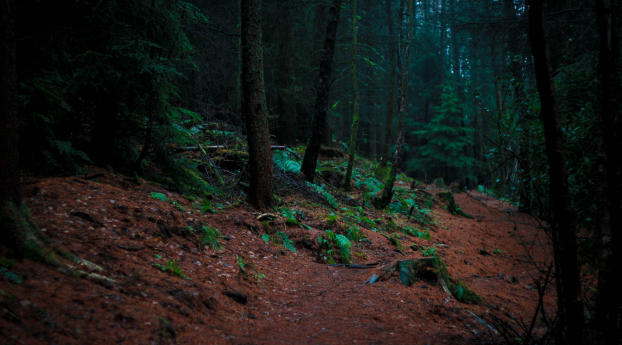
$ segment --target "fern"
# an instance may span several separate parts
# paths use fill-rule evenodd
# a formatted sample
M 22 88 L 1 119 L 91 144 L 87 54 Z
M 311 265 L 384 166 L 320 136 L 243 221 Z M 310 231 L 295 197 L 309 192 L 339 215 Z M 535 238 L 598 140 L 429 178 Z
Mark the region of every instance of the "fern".
M 275 234 L 281 241 L 284 247 L 289 250 L 293 252 L 297 252 L 297 250 L 294 244 L 289 238 L 287 234 L 283 232 L 276 232 L 276 234 Z
M 349 239 L 345 236 L 337 233 L 336 238 L 336 242 L 339 249 L 339 252 L 340 256 L 345 262 L 350 263 L 351 261 L 351 243 Z
M 280 212 L 283 217 L 285 217 L 286 221 L 287 224 L 298 225 L 302 224 L 301 223 L 296 217 L 296 213 L 290 209 L 288 208 L 282 208 Z
M 424 231 L 420 232 L 421 231 L 416 230 L 409 226 L 406 226 L 406 228 L 401 230 L 404 232 L 404 233 L 409 235 L 427 240 L 430 240 L 430 235 L 428 231 Z
M 286 172 L 295 173 L 300 172 L 301 164 L 297 161 L 291 158 L 293 155 L 291 150 L 276 150 L 273 154 L 273 159 L 275 167 Z
M 338 207 L 338 203 L 336 199 L 331 193 L 326 190 L 324 185 L 319 186 L 315 184 L 308 182 L 307 181 L 307 186 L 311 188 L 314 191 L 321 195 L 329 205 L 333 208 L 337 209 Z
M 365 238 L 366 238 L 362 231 L 357 227 L 355 226 L 351 226 L 347 229 L 346 234 L 347 238 L 354 242 L 358 242 Z
M 168 202 L 169 200 L 167 196 L 165 194 L 157 192 L 152 192 L 151 195 L 152 198 L 158 200 L 165 202 Z
M 208 245 L 211 247 L 216 250 L 221 248 L 221 246 L 219 242 L 220 234 L 221 236 L 219 229 L 215 227 L 210 227 L 202 226 L 202 244 L 204 245 Z
M 189 279 L 189 278 L 181 269 L 176 261 L 168 259 L 164 265 L 157 263 L 152 263 L 152 266 L 157 268 L 164 272 L 169 273 L 169 274 L 178 276 L 185 279 Z
M 325 251 L 326 255 L 324 258 L 328 263 L 334 263 L 334 256 L 335 252 L 334 247 L 338 248 L 339 257 L 342 262 L 349 263 L 351 262 L 351 242 L 346 236 L 332 232 L 330 229 L 325 232 L 325 239 L 321 234 L 317 239 L 319 245 L 321 249 Z

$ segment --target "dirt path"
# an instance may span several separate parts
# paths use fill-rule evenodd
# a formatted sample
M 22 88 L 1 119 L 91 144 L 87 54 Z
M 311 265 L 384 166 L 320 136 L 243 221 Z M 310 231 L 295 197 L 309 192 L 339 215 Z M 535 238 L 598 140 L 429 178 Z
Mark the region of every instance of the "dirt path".
M 462 281 L 485 300 L 485 305 L 462 304 L 434 284 L 418 281 L 411 287 L 402 286 L 398 277 L 372 284 L 366 283 L 376 269 L 352 269 L 317 263 L 313 245 L 322 221 L 318 211 L 299 203 L 296 207 L 308 211 L 311 230 L 276 222 L 297 242 L 297 253 L 290 252 L 275 244 L 266 244 L 260 237 L 262 226 L 253 212 L 242 207 L 232 208 L 213 215 L 204 215 L 193 209 L 189 201 L 146 184 L 134 186 L 116 175 L 95 181 L 72 178 L 35 180 L 26 190 L 27 201 L 37 222 L 54 244 L 102 267 L 100 274 L 115 280 L 112 284 L 71 276 L 33 262 L 19 262 L 4 270 L 21 276 L 20 283 L 4 276 L 0 281 L 0 343 L 5 344 L 494 344 L 499 342 L 498 335 L 475 317 L 496 314 L 529 320 L 537 302 L 537 294 L 533 281 L 539 274 L 534 263 L 545 267 L 550 258 L 548 242 L 534 219 L 513 211 L 510 205 L 476 194 L 456 194 L 457 204 L 476 219 L 452 216 L 438 203 L 433 210 L 434 226 L 429 226 L 430 240 L 403 238 L 404 251 L 400 251 L 386 238 L 376 232 L 364 230 L 371 243 L 358 245 L 355 262 L 384 264 L 422 256 L 408 246 L 414 243 L 434 247 L 453 277 Z M 201 245 L 187 227 L 198 229 L 203 225 L 219 228 L 223 237 L 221 250 Z M 161 270 L 173 262 L 188 279 Z M 154 191 L 166 194 L 168 202 L 153 199 L 150 194 Z M 549 306 L 551 296 L 544 300 Z

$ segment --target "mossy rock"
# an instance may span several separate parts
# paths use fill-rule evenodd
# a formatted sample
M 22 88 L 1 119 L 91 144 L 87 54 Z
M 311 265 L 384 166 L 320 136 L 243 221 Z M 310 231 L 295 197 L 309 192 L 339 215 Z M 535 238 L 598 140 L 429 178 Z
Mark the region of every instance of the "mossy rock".
M 428 258 L 405 260 L 398 261 L 396 265 L 396 270 L 398 271 L 401 282 L 406 286 L 410 286 L 418 281 L 424 281 L 434 285 L 438 281 L 439 267 L 437 258 L 430 257 Z
M 419 281 L 423 281 L 432 284 L 440 284 L 444 291 L 463 303 L 472 304 L 478 304 L 483 303 L 483 299 L 478 295 L 467 287 L 465 283 L 450 276 L 444 263 L 438 256 L 434 256 L 418 259 L 400 260 L 393 264 L 384 266 L 375 274 L 369 279 L 369 283 L 388 280 L 397 272 L 403 285 L 410 286 Z
M 410 286 L 419 281 L 424 281 L 434 285 L 438 282 L 440 271 L 439 259 L 435 257 L 429 257 L 427 258 L 400 260 L 393 264 L 385 266 L 379 269 L 379 273 L 371 278 L 374 281 L 384 281 L 389 279 L 397 272 L 402 283 L 406 286 Z

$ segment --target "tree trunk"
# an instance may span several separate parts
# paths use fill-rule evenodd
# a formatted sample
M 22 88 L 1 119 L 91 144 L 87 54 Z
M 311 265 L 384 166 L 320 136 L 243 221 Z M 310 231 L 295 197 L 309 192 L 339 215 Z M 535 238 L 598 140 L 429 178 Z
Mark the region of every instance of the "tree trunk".
M 329 10 L 329 16 L 327 25 L 323 51 L 320 66 L 314 117 L 311 137 L 307 146 L 302 164 L 301 171 L 309 182 L 313 182 L 322 138 L 325 135 L 327 123 L 328 100 L 332 75 L 332 65 L 335 48 L 337 28 L 342 0 L 334 0 Z
M 597 16 L 600 35 L 599 76 L 600 86 L 599 133 L 595 134 L 598 141 L 598 167 L 599 175 L 596 194 L 596 199 L 598 206 L 598 234 L 600 242 L 600 260 L 595 324 L 599 344 L 618 344 L 622 342 L 620 331 L 620 322 L 622 318 L 620 308 L 622 302 L 619 293 L 621 286 L 616 277 L 616 268 L 619 257 L 618 231 L 620 223 L 620 180 L 619 150 L 616 135 L 616 121 L 619 121 L 621 94 L 619 72 L 620 74 L 620 24 L 619 1 L 611 0 L 597 0 Z
M 389 93 L 387 103 L 387 111 L 385 127 L 384 145 L 382 151 L 382 155 L 380 163 L 380 167 L 386 167 L 389 159 L 392 140 L 392 126 L 394 115 L 396 80 L 396 66 L 397 62 L 395 33 L 393 21 L 393 14 L 391 5 L 392 1 L 390 0 L 386 0 L 387 24 L 389 31 L 389 44 L 390 64 L 391 70 L 389 82 Z
M 344 190 L 349 191 L 351 188 L 351 179 L 356 151 L 358 129 L 359 125 L 360 111 L 360 97 L 358 79 L 357 59 L 358 27 L 357 0 L 352 0 L 352 56 L 351 67 L 353 91 L 353 108 L 352 112 L 353 116 L 351 125 L 349 145 L 349 156 L 347 168 L 343 186 Z
M 17 82 L 16 77 L 16 67 L 14 22 L 14 1 L 0 0 L 1 14 L 2 46 L 0 67 L 1 71 L 0 87 L 0 201 L 3 205 L 7 202 L 20 203 L 19 190 L 19 170 L 18 163 L 19 159 L 18 142 L 18 118 L 17 114 L 18 108 L 16 93 Z
M 20 196 L 19 159 L 19 131 L 17 89 L 16 48 L 15 23 L 15 1 L 9 0 L 0 0 L 0 28 L 2 35 L 0 58 L 0 107 L 0 243 L 5 246 L 18 258 L 26 257 L 34 259 L 42 259 L 44 254 L 42 242 L 39 238 L 40 234 Z M 53 257 L 46 257 L 44 262 L 53 263 Z M 46 250 L 47 254 L 54 254 L 50 251 Z
M 248 140 L 250 182 L 249 197 L 249 202 L 258 208 L 270 208 L 273 204 L 272 154 L 271 153 L 263 70 L 263 58 L 261 12 L 261 0 L 241 0 L 241 31 L 242 63 L 242 83 L 243 91 L 242 112 L 245 120 Z
M 554 88 L 550 65 L 548 40 L 545 27 L 543 2 L 539 0 L 528 0 L 529 33 L 534 59 L 535 74 L 541 103 L 541 115 L 545 136 L 546 152 L 549 164 L 550 188 L 549 194 L 551 209 L 551 228 L 555 261 L 559 327 L 556 334 L 558 344 L 583 344 L 584 334 L 584 321 L 583 308 L 580 292 L 579 267 L 577 259 L 576 227 L 572 216 L 568 186 L 568 174 L 566 169 L 563 139 L 555 96 Z
M 396 146 L 393 154 L 391 166 L 380 198 L 374 199 L 374 206 L 379 209 L 385 208 L 390 204 L 393 194 L 393 189 L 397 174 L 397 170 L 401 164 L 401 153 L 404 142 L 403 125 L 404 119 L 406 112 L 406 96 L 408 89 L 408 73 L 410 50 L 410 42 L 412 38 L 413 4 L 413 0 L 406 0 L 402 0 L 402 9 L 404 8 L 403 3 L 405 1 L 407 2 L 407 10 L 402 12 L 403 17 L 399 25 L 400 39 L 404 36 L 403 31 L 407 31 L 403 50 L 403 54 L 400 55 L 399 64 L 401 71 L 401 78 L 399 98 L 399 104 L 398 127 Z
M 277 2 L 281 9 L 280 13 L 278 49 L 278 53 L 277 84 L 278 90 L 276 110 L 278 117 L 278 129 L 277 138 L 279 142 L 284 145 L 294 145 L 296 132 L 292 130 L 296 125 L 295 109 L 293 87 L 294 87 L 293 78 L 293 58 L 294 54 L 293 47 L 293 17 L 290 3 L 284 2 Z
M 509 38 L 517 36 L 511 32 L 512 28 L 510 28 L 507 33 L 509 41 L 508 51 L 510 55 L 510 60 L 509 71 L 512 76 L 512 88 L 514 92 L 514 109 L 518 117 L 518 122 L 520 130 L 518 163 L 519 167 L 519 211 L 524 212 L 530 212 L 532 209 L 532 195 L 531 168 L 529 152 L 530 150 L 530 140 L 527 125 L 528 115 L 527 102 L 524 86 L 523 64 L 522 59 L 523 53 L 519 46 L 520 41 Z M 515 8 L 514 0 L 504 0 L 504 14 L 506 18 L 512 18 L 519 20 Z

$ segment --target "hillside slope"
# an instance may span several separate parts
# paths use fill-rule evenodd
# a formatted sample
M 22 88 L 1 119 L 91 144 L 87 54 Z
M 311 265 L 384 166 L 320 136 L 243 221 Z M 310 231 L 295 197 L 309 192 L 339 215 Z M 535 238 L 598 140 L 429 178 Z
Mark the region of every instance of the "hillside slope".
M 423 193 L 431 196 L 430 220 L 418 223 L 402 214 L 391 214 L 340 204 L 334 209 L 294 193 L 284 198 L 280 212 L 262 215 L 243 204 L 231 204 L 215 213 L 203 214 L 193 202 L 149 183 L 139 183 L 107 171 L 95 178 L 75 177 L 34 179 L 25 186 L 24 197 L 38 225 L 55 246 L 95 264 L 81 269 L 93 273 L 89 277 L 69 275 L 37 262 L 3 260 L 0 284 L 0 344 L 495 344 L 501 342 L 494 319 L 530 322 L 539 298 L 534 280 L 551 260 L 550 245 L 535 219 L 514 211 L 511 205 L 475 192 L 454 194 L 459 207 L 475 218 L 451 215 L 436 197 L 440 190 L 427 185 Z M 478 294 L 483 302 L 472 304 L 460 302 L 432 279 L 404 286 L 398 274 L 383 270 L 400 260 L 421 258 L 430 254 L 444 262 L 450 276 Z M 351 262 L 362 266 L 348 266 L 335 248 L 322 247 L 317 240 L 328 228 L 339 234 L 350 231 L 353 223 L 367 239 L 352 243 Z M 545 308 L 552 306 L 552 296 L 544 296 Z M 382 276 L 378 282 L 368 284 L 373 275 Z M 404 181 L 398 188 L 409 189 Z

